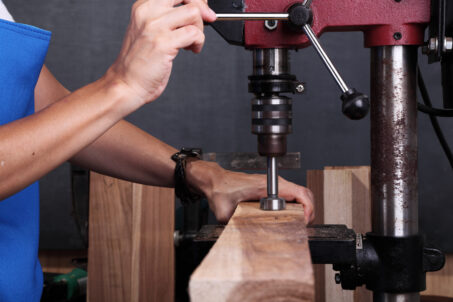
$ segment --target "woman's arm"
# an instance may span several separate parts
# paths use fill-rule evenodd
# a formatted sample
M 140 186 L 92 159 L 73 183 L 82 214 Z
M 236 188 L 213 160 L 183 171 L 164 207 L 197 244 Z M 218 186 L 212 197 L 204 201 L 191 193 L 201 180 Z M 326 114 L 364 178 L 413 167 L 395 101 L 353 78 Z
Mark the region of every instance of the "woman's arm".
M 59 102 L 52 102 L 56 99 L 51 97 L 45 102 L 40 95 L 37 104 L 38 113 L 0 127 L 0 200 L 20 190 L 38 179 L 88 146 L 123 118 L 143 105 L 156 99 L 163 91 L 168 81 L 172 66 L 172 62 L 180 48 L 186 48 L 199 53 L 204 42 L 203 20 L 214 21 L 215 15 L 202 0 L 190 0 L 191 4 L 175 7 L 180 1 L 171 2 L 159 0 L 138 0 L 133 7 L 131 21 L 119 57 L 102 78 L 97 81 L 70 94 L 66 94 Z M 38 88 L 38 94 L 47 95 L 61 93 L 54 91 L 43 92 Z
M 173 176 L 175 164 L 170 158 L 177 150 L 125 121 L 120 121 L 94 142 L 74 156 L 71 161 L 101 173 L 136 182 L 159 186 L 173 186 Z M 266 178 L 262 175 L 252 175 L 227 171 L 221 168 L 217 164 L 202 161 L 188 163 L 186 174 L 190 185 L 194 190 L 202 193 L 207 196 L 211 207 L 219 221 L 227 221 L 239 202 L 247 200 L 257 200 L 266 195 Z M 35 97 L 37 108 L 41 108 L 56 102 L 70 93 L 62 86 L 48 70 L 44 67 L 41 73 L 35 93 Z M 280 179 L 280 195 L 288 200 L 296 200 L 304 205 L 307 221 L 311 221 L 313 215 L 312 194 L 308 189 Z

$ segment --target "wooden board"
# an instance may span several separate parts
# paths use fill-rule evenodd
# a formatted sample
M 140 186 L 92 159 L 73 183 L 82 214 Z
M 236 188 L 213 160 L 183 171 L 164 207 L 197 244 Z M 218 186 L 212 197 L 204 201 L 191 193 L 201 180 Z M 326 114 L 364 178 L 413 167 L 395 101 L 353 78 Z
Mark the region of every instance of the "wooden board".
M 302 207 L 298 204 L 287 204 L 287 210 L 275 212 L 259 210 L 259 203 L 240 203 L 222 234 L 212 249 L 191 277 L 189 285 L 190 296 L 192 302 L 216 301 L 221 302 L 253 302 L 313 301 L 314 295 L 314 280 Z
M 324 195 L 323 191 L 324 189 L 324 171 L 320 170 L 311 170 L 307 172 L 307 187 L 312 191 L 315 198 L 314 211 L 315 209 L 315 218 L 312 224 L 324 224 L 324 203 L 323 199 Z M 326 301 L 325 292 L 325 265 L 321 264 L 313 264 L 314 271 L 315 285 L 315 302 L 322 302 Z
M 88 301 L 95 302 L 104 302 L 174 301 L 174 255 L 173 240 L 174 218 L 174 194 L 172 189 L 145 186 L 123 181 L 95 173 L 91 173 L 90 196 L 89 240 L 88 263 Z
M 344 224 L 353 229 L 359 233 L 365 233 L 371 231 L 371 212 L 370 183 L 370 167 L 327 167 L 322 171 L 309 171 L 307 175 L 307 185 L 313 192 L 315 197 L 318 220 L 315 223 L 336 224 Z M 368 291 L 364 288 L 360 288 L 355 291 L 345 291 L 333 281 L 336 272 L 332 270 L 332 265 L 324 265 L 324 280 L 322 280 L 322 273 L 317 273 L 317 302 L 363 302 L 372 301 L 372 293 Z M 324 287 L 324 293 L 321 291 Z M 322 215 L 322 219 L 318 217 Z M 322 209 L 321 213 L 318 211 Z
M 443 269 L 437 272 L 427 273 L 427 278 L 426 283 L 427 287 L 426 291 L 422 292 L 422 295 L 427 295 L 438 296 L 449 297 L 453 298 L 453 254 L 446 254 L 446 263 Z

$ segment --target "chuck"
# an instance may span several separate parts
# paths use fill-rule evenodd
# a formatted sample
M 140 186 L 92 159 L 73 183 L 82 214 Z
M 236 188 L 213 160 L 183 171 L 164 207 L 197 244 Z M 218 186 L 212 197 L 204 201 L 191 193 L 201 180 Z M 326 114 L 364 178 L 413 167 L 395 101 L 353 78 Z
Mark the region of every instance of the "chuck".
M 278 157 L 285 155 L 287 151 L 287 135 L 292 133 L 292 99 L 280 94 L 285 93 L 294 93 L 297 82 L 295 76 L 290 74 L 289 65 L 289 56 L 288 49 L 253 49 L 253 75 L 249 76 L 249 92 L 253 92 L 255 96 L 252 100 L 252 132 L 258 136 L 258 154 L 268 157 L 267 182 L 268 196 L 261 199 L 261 209 L 266 210 L 281 210 L 285 209 L 285 200 L 278 197 Z

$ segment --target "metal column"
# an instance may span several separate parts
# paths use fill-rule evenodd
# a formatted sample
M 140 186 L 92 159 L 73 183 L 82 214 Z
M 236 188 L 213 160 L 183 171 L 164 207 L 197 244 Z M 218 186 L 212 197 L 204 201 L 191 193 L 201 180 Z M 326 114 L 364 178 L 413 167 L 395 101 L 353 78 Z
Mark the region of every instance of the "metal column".
M 418 197 L 417 162 L 417 123 L 416 80 L 417 46 L 383 46 L 372 48 L 371 53 L 371 191 L 373 212 L 372 221 L 372 232 L 378 235 L 393 237 L 404 237 L 418 234 Z M 374 292 L 374 301 L 397 302 L 412 302 L 420 300 L 419 293 L 397 294 Z

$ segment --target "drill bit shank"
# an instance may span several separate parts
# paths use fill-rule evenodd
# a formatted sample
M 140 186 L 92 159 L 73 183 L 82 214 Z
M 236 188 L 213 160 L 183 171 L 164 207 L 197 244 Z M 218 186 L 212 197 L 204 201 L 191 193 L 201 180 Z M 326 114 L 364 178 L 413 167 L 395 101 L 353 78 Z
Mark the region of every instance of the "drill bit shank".
M 278 172 L 277 157 L 273 156 L 270 156 L 266 159 L 268 160 L 267 177 L 267 192 L 268 196 L 260 200 L 260 208 L 263 210 L 273 210 L 271 211 L 281 210 L 285 209 L 286 203 L 284 199 L 278 197 Z

